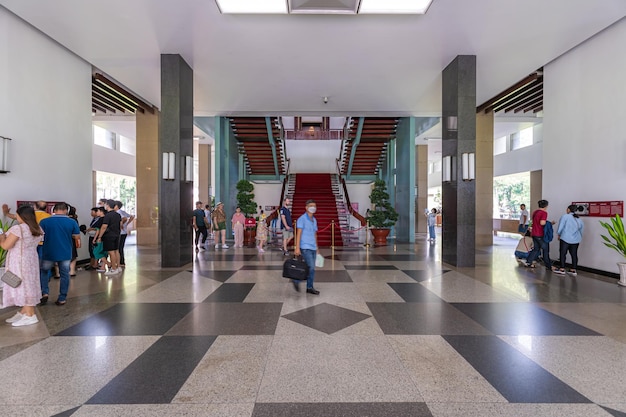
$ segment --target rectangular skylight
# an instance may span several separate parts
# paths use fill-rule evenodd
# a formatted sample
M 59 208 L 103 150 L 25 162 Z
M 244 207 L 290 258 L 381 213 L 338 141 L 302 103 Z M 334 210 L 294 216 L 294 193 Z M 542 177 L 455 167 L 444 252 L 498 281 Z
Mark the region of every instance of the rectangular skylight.
M 215 0 L 222 14 L 288 14 L 287 0 Z
M 359 10 L 359 14 L 424 14 L 428 9 L 432 1 L 433 0 L 361 0 L 361 4 Z

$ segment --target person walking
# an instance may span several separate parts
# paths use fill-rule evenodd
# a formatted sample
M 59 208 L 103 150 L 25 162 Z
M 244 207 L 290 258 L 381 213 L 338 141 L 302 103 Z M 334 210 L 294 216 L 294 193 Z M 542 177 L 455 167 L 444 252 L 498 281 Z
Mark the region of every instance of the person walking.
M 533 212 L 532 217 L 531 235 L 533 240 L 533 247 L 527 259 L 525 267 L 535 268 L 534 261 L 538 259 L 540 251 L 542 255 L 544 264 L 548 271 L 552 271 L 552 264 L 549 253 L 549 244 L 552 236 L 546 236 L 546 228 L 551 232 L 553 222 L 548 222 L 548 214 L 547 210 L 549 203 L 547 200 L 538 200 L 538 209 Z
M 235 239 L 234 246 L 236 248 L 243 248 L 244 237 L 245 215 L 241 212 L 241 208 L 237 206 L 236 211 L 233 215 L 231 220 L 234 233 L 234 241 Z
M 523 235 L 525 234 L 528 229 L 529 214 L 525 204 L 521 204 L 520 207 L 520 216 L 518 228 L 518 232 Z
M 293 229 L 293 224 L 291 210 L 290 211 L 291 202 L 289 198 L 284 198 L 283 205 L 280 209 L 280 217 L 282 233 L 283 254 L 286 256 L 289 255 L 288 247 L 294 236 Z
M 317 232 L 318 230 L 317 221 L 314 215 L 316 212 L 316 201 L 311 199 L 306 201 L 306 212 L 298 218 L 296 225 L 295 247 L 294 252 L 295 256 L 302 256 L 309 268 L 309 273 L 307 277 L 307 287 L 306 292 L 317 296 L 320 292 L 314 288 L 315 268 L 315 264 L 318 246 L 317 241 Z M 299 292 L 299 281 L 292 280 L 295 290 Z
M 120 214 L 116 212 L 115 208 L 116 204 L 115 200 L 108 200 L 105 204 L 106 214 L 104 215 L 102 225 L 94 239 L 94 243 L 97 244 L 102 241 L 103 245 L 103 249 L 109 254 L 110 268 L 104 275 L 113 275 L 121 273 L 119 247 L 121 227 L 121 218 Z
M 41 296 L 41 289 L 39 281 L 39 262 L 37 248 L 43 236 L 43 232 L 37 223 L 33 207 L 24 204 L 16 210 L 16 217 L 18 224 L 13 226 L 5 233 L 0 232 L 0 247 L 7 250 L 6 269 L 16 274 L 22 279 L 22 283 L 15 288 L 8 285 L 4 285 L 2 299 L 4 308 L 11 306 L 20 306 L 21 308 L 15 315 L 5 321 L 15 327 L 25 326 L 35 324 L 39 321 L 35 312 L 35 306 L 39 303 Z
M 435 242 L 436 238 L 436 234 L 435 230 L 437 213 L 437 209 L 433 208 L 430 213 L 426 214 L 429 233 L 429 241 L 434 242 Z
M 222 244 L 221 247 L 227 250 L 229 247 L 226 243 L 225 239 L 226 235 L 226 215 L 224 211 L 224 206 L 222 202 L 218 202 L 215 209 L 212 214 L 212 225 L 215 232 L 215 249 L 218 249 L 220 246 L 219 242 L 221 237 Z
M 558 223 L 557 232 L 557 238 L 559 239 L 560 259 L 560 267 L 553 270 L 556 274 L 565 275 L 565 266 L 566 256 L 569 251 L 572 262 L 568 273 L 574 276 L 577 276 L 578 254 L 577 256 L 578 248 L 583 236 L 584 224 L 576 213 L 578 210 L 578 205 L 569 205 L 566 210 L 566 214 L 561 217 Z
M 53 208 L 54 215 L 41 220 L 40 226 L 44 233 L 44 243 L 42 253 L 41 269 L 45 271 L 50 271 L 56 262 L 58 264 L 60 277 L 60 286 L 58 300 L 54 303 L 60 306 L 65 305 L 70 283 L 70 264 L 72 257 L 72 253 L 74 242 L 77 248 L 81 248 L 80 241 L 80 232 L 78 224 L 72 219 L 67 216 L 68 211 L 68 207 L 66 203 L 57 203 Z M 40 281 L 42 297 L 40 300 L 40 305 L 45 305 L 48 300 L 49 292 L 48 279 L 47 274 L 40 274 Z
M 201 248 L 206 250 L 206 241 L 208 236 L 206 216 L 205 215 L 205 211 L 203 208 L 203 203 L 200 201 L 196 201 L 196 208 L 193 212 L 192 219 L 192 225 L 194 229 L 195 233 L 195 250 L 197 251 Z M 198 244 L 201 235 L 203 237 L 199 248 Z

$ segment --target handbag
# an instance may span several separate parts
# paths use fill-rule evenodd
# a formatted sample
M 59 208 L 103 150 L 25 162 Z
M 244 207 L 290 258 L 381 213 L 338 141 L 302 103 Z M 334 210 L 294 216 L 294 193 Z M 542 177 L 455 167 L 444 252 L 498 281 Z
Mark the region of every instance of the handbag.
M 7 269 L 0 279 L 1 280 L 12 288 L 16 288 L 20 286 L 22 282 L 22 280 L 19 276 Z M 21 227 L 20 230 L 20 269 L 22 269 L 23 259 L 23 238 L 21 235 Z
M 22 280 L 19 276 L 8 270 L 6 270 L 6 271 L 2 276 L 0 279 L 6 284 L 13 288 L 16 288 L 20 286 L 22 282 Z
M 297 280 L 306 280 L 309 273 L 309 267 L 306 262 L 300 259 L 295 258 L 285 260 L 283 267 L 283 277 L 285 278 Z

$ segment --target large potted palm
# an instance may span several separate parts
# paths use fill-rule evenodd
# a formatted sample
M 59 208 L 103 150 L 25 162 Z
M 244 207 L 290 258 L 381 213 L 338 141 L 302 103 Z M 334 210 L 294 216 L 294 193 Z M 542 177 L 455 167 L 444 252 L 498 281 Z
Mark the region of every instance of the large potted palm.
M 398 214 L 389 201 L 389 195 L 387 192 L 387 187 L 385 181 L 378 179 L 374 183 L 370 197 L 370 202 L 374 208 L 367 210 L 366 219 L 371 229 L 372 234 L 374 237 L 374 243 L 378 245 L 386 245 L 391 226 L 394 226 L 398 218 Z
M 257 203 L 253 200 L 254 196 L 253 192 L 254 188 L 254 184 L 246 179 L 242 179 L 236 184 L 237 194 L 237 204 L 246 218 L 246 226 L 244 230 L 244 245 L 254 245 L 256 238 L 256 230 L 254 221 L 248 221 L 248 219 L 253 219 L 257 211 Z
M 600 223 L 608 232 L 610 236 L 601 235 L 604 241 L 603 243 L 607 246 L 615 250 L 626 260 L 626 234 L 623 222 L 618 213 L 614 218 L 611 218 L 611 223 L 599 221 Z M 622 286 L 626 286 L 626 262 L 617 262 L 620 273 L 620 279 L 617 283 Z

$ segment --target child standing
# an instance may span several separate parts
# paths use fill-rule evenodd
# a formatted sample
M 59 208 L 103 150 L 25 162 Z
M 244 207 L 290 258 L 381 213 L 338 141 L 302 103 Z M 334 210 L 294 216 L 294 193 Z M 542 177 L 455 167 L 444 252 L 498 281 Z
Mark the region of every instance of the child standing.
M 261 253 L 265 252 L 264 247 L 266 243 L 267 239 L 268 230 L 266 222 L 266 218 L 265 214 L 261 214 L 261 216 L 257 224 L 256 235 L 256 240 L 258 241 L 257 248 L 260 254 Z

